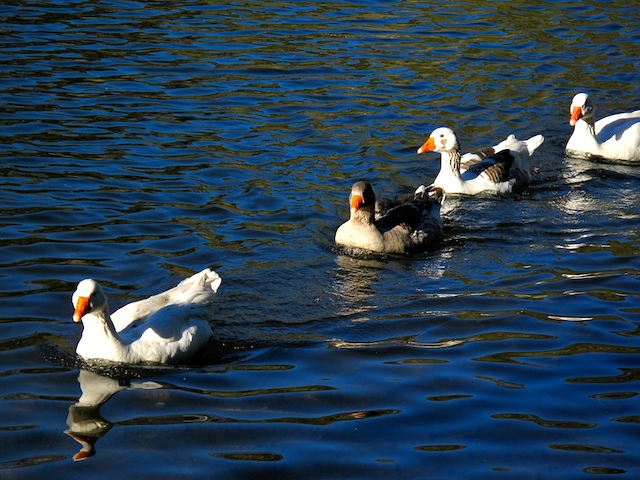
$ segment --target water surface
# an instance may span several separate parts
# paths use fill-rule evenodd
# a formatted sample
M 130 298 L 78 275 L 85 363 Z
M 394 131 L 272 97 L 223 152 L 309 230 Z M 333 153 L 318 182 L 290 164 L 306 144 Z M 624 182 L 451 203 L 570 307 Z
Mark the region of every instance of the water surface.
M 2 156 L 0 247 L 0 342 L 1 476 L 9 478 L 112 478 L 116 476 L 254 478 L 597 478 L 638 476 L 640 281 L 638 167 L 565 159 L 570 99 L 580 90 L 591 93 L 599 116 L 640 108 L 637 6 L 632 2 L 483 2 L 463 1 L 440 5 L 418 2 L 183 2 L 15 1 L 0 6 L 0 149 Z M 334 230 L 348 216 L 347 195 L 357 179 L 370 180 L 380 196 L 406 192 L 437 175 L 438 157 L 414 152 L 435 127 L 454 127 L 465 150 L 496 143 L 512 132 L 523 139 L 542 132 L 547 139 L 531 160 L 538 171 L 528 192 L 516 197 L 447 198 L 444 241 L 436 251 L 414 256 L 351 257 L 333 247 Z M 81 327 L 72 323 L 70 297 L 78 281 L 89 276 L 101 282 L 114 307 L 165 289 L 209 265 L 225 279 L 210 317 L 217 337 L 194 365 L 177 368 L 90 367 L 73 355 Z

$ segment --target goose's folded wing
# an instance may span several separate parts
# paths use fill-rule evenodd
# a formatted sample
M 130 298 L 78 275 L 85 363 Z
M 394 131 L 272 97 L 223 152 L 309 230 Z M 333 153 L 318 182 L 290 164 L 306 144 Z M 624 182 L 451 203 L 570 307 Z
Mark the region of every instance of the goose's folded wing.
M 170 295 L 167 295 L 167 291 L 163 293 L 144 299 L 135 302 L 129 303 L 111 314 L 111 319 L 117 332 L 120 332 L 127 328 L 131 328 L 140 325 L 147 321 L 150 316 L 171 303 L 172 299 Z
M 213 300 L 222 280 L 216 272 L 208 268 L 180 282 L 177 286 L 156 295 L 128 304 L 111 314 L 111 319 L 118 333 L 126 328 L 142 324 L 150 317 L 160 310 L 170 305 L 207 304 Z
M 410 229 L 414 229 L 419 226 L 423 209 L 413 203 L 404 203 L 387 211 L 386 214 L 376 221 L 376 225 L 381 232 L 383 233 L 401 225 L 406 226 Z
M 406 194 L 399 195 L 394 198 L 386 198 L 376 201 L 375 208 L 375 216 L 376 220 L 381 218 L 394 208 L 406 203 L 410 203 L 414 198 L 414 193 L 408 193 Z
M 463 165 L 466 169 L 462 175 L 463 180 L 471 180 L 481 175 L 494 183 L 499 183 L 508 179 L 511 166 L 515 159 L 509 150 L 503 150 L 483 160 L 472 163 L 467 163 Z

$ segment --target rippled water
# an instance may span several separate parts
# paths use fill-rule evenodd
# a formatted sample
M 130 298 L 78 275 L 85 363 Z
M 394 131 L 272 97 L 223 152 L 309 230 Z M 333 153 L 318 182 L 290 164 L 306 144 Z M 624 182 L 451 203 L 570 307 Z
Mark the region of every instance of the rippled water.
M 5 478 L 112 478 L 137 473 L 148 477 L 285 478 L 585 478 L 639 475 L 639 232 L 638 168 L 565 158 L 569 102 L 577 91 L 591 92 L 599 116 L 639 108 L 640 29 L 635 2 L 462 2 L 434 5 L 418 2 L 57 2 L 8 0 L 0 6 L 0 150 L 2 154 L 0 257 L 2 312 L 0 323 L 0 477 Z M 547 139 L 531 161 L 539 169 L 527 194 L 517 197 L 447 198 L 445 240 L 436 252 L 408 257 L 351 258 L 333 248 L 333 232 L 348 215 L 346 201 L 351 183 L 364 177 L 383 195 L 409 191 L 437 174 L 437 157 L 414 152 L 434 127 L 453 126 L 466 149 L 493 144 L 512 132 L 523 138 L 542 132 Z M 115 306 L 167 288 L 208 265 L 225 278 L 210 316 L 217 340 L 194 367 L 89 369 L 73 356 L 80 328 L 71 322 L 70 295 L 82 277 L 99 279 Z M 72 461 L 81 448 L 93 455 L 81 462 Z

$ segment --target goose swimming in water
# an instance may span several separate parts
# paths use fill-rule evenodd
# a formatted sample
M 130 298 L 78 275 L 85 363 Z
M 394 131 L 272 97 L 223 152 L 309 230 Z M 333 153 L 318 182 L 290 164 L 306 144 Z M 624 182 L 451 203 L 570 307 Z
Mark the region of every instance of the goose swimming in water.
M 84 331 L 75 351 L 85 359 L 99 359 L 134 364 L 143 362 L 174 363 L 185 362 L 195 355 L 211 338 L 212 330 L 205 316 L 206 306 L 210 304 L 221 282 L 219 274 L 207 268 L 166 291 L 143 300 L 131 303 L 110 314 L 107 299 L 100 285 L 94 279 L 86 279 L 80 282 L 72 297 L 74 322 L 82 322 Z
M 626 162 L 640 162 L 640 109 L 633 112 L 615 114 L 595 121 L 595 108 L 587 93 L 578 93 L 573 98 L 570 109 L 571 116 L 569 122 L 574 127 L 574 131 L 566 146 L 567 155 L 588 158 L 597 158 L 609 160 L 616 160 Z
M 426 142 L 418 149 L 417 154 L 432 151 L 441 153 L 441 166 L 440 171 L 431 186 L 441 188 L 447 193 L 473 195 L 488 191 L 500 194 L 509 193 L 518 193 L 524 190 L 530 183 L 530 176 L 528 160 L 535 150 L 543 143 L 544 138 L 541 134 L 524 141 L 518 140 L 514 135 L 510 135 L 503 141 L 492 147 L 487 147 L 472 153 L 461 154 L 460 145 L 454 131 L 446 127 L 440 127 L 433 131 Z
M 349 198 L 350 210 L 350 219 L 338 228 L 335 235 L 335 244 L 383 253 L 407 253 L 428 249 L 442 238 L 442 225 L 440 210 L 445 195 L 441 189 L 420 187 L 409 201 L 396 206 L 382 213 L 379 219 L 375 218 L 376 199 L 371 185 L 363 181 L 354 182 Z

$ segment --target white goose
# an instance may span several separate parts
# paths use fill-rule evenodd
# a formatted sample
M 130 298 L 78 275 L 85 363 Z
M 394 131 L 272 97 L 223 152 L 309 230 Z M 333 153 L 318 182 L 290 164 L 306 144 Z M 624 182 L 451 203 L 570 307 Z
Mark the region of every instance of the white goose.
M 428 249 L 442 238 L 442 225 L 440 210 L 444 197 L 444 192 L 440 189 L 428 189 L 422 186 L 407 201 L 386 211 L 376 220 L 374 211 L 376 204 L 374 192 L 370 184 L 362 180 L 353 184 L 349 198 L 350 208 L 350 219 L 338 228 L 335 235 L 335 244 L 383 253 L 407 253 Z
M 204 313 L 204 307 L 210 303 L 222 280 L 217 273 L 208 268 L 184 280 L 175 287 L 146 299 L 128 304 L 110 315 L 106 296 L 98 283 L 90 278 L 80 281 L 72 297 L 74 322 L 82 321 L 84 329 L 76 350 L 78 354 L 86 359 L 101 359 L 132 364 L 144 362 L 169 363 L 181 363 L 192 357 L 212 337 L 212 331 Z
M 640 110 L 632 112 L 613 115 L 595 121 L 595 108 L 587 93 L 578 93 L 573 98 L 570 109 L 571 116 L 569 123 L 574 127 L 574 131 L 566 146 L 566 151 L 568 155 L 586 158 L 594 157 L 603 159 L 636 162 L 640 161 Z
M 446 193 L 474 195 L 483 192 L 488 191 L 501 194 L 513 192 L 521 192 L 530 184 L 530 175 L 528 161 L 531 154 L 543 143 L 544 138 L 541 134 L 524 141 L 518 140 L 514 135 L 510 135 L 503 141 L 493 147 L 487 147 L 472 153 L 461 154 L 460 145 L 454 132 L 450 128 L 440 127 L 433 131 L 428 139 L 418 150 L 418 154 L 429 151 L 434 151 L 441 154 L 441 169 L 431 186 L 442 188 Z

